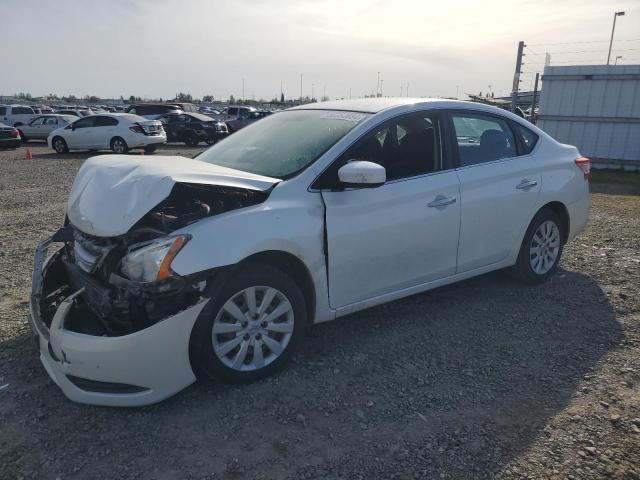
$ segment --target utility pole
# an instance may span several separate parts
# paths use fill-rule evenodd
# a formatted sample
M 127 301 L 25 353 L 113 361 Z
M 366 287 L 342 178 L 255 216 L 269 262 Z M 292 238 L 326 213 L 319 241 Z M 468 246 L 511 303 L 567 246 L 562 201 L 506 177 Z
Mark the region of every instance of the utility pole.
M 384 96 L 383 95 L 383 84 L 384 80 L 382 78 L 380 81 L 380 97 Z
M 616 23 L 616 18 L 619 16 L 624 16 L 625 12 L 623 11 L 619 11 L 621 12 L 615 12 L 614 15 L 613 23 L 608 54 L 607 61 L 607 65 L 610 65 L 610 59 L 612 47 L 612 43 L 613 41 Z
M 511 100 L 511 104 L 510 111 L 515 112 L 520 80 L 523 52 L 525 45 L 523 41 L 518 42 L 518 50 L 517 55 L 516 66 L 513 81 Z
M 282 98 L 283 90 L 283 82 L 282 79 L 280 83 L 281 83 L 280 88 L 281 86 L 280 90 L 281 96 Z
M 620 56 L 616 56 L 615 59 L 614 65 L 617 65 L 618 60 L 623 58 L 623 56 L 619 55 Z
M 539 77 L 539 73 L 536 73 L 535 78 L 534 88 L 533 95 L 531 110 L 530 122 L 535 125 L 536 121 L 535 109 L 536 107 L 537 99 L 538 85 Z

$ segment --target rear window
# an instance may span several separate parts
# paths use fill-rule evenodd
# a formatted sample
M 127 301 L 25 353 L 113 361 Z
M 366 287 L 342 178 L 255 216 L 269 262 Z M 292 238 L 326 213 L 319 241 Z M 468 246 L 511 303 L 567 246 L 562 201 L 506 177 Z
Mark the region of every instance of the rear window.
M 538 140 L 538 135 L 533 132 L 525 127 L 519 124 L 517 124 L 516 130 L 522 141 L 524 148 L 524 153 L 527 154 L 531 152 L 535 146 Z

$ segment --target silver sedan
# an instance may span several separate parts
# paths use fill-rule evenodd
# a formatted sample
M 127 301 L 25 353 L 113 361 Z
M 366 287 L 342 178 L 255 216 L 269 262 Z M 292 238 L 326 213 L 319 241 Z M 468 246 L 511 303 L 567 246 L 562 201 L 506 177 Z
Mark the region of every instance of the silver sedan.
M 18 129 L 24 142 L 31 140 L 46 140 L 49 134 L 55 129 L 63 127 L 79 118 L 79 117 L 71 115 L 47 114 L 45 115 L 37 116 L 30 122 L 28 124 L 20 125 Z

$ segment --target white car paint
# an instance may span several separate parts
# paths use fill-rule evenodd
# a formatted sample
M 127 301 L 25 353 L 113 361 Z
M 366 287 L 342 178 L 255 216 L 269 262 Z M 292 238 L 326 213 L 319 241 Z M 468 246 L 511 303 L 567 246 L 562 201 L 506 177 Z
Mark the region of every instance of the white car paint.
M 187 234 L 192 238 L 171 262 L 171 268 L 179 277 L 235 264 L 254 254 L 269 251 L 285 252 L 299 259 L 309 272 L 315 293 L 315 312 L 310 316 L 315 323 L 326 321 L 369 307 L 514 264 L 526 230 L 535 213 L 551 201 L 564 205 L 569 215 L 568 241 L 574 238 L 587 222 L 589 204 L 588 183 L 574 161 L 580 155 L 574 147 L 558 144 L 552 138 L 515 115 L 488 106 L 452 101 L 402 98 L 358 100 L 312 104 L 296 109 L 341 110 L 349 112 L 372 112 L 372 116 L 355 127 L 298 175 L 281 181 L 176 157 L 97 157 L 86 162 L 73 185 L 69 201 L 69 221 L 84 232 L 98 236 L 111 236 L 125 233 L 154 204 L 166 197 L 178 181 L 243 187 L 271 192 L 265 202 L 201 219 L 172 233 Z M 528 155 L 390 181 L 379 187 L 336 191 L 315 189 L 314 180 L 359 138 L 388 119 L 418 111 L 450 111 L 462 108 L 502 116 L 535 132 L 540 138 L 534 150 Z M 166 322 L 174 326 L 173 316 L 137 333 L 103 341 L 115 349 L 105 351 L 95 338 L 84 338 L 66 330 L 50 339 L 53 351 L 65 350 L 65 340 L 73 355 L 73 371 L 79 377 L 146 386 L 157 392 L 152 397 L 88 393 L 61 378 L 61 370 L 48 359 L 46 336 L 32 302 L 33 326 L 41 337 L 41 359 L 64 393 L 77 402 L 111 405 L 141 405 L 160 400 L 194 380 L 191 372 L 184 372 L 176 379 L 176 370 L 163 363 L 168 372 L 164 379 L 150 360 L 162 353 L 180 366 L 189 360 L 185 342 L 200 310 L 186 309 L 181 315 L 182 330 L 161 327 Z M 531 182 L 531 187 L 523 190 L 516 187 L 523 181 Z M 129 350 L 131 336 L 141 352 Z M 33 284 L 37 289 L 38 267 L 37 263 Z M 101 208 L 107 201 L 113 213 Z M 104 365 L 98 374 L 95 366 Z M 154 382 L 145 382 L 147 374 Z
M 31 107 L 23 105 L 0 105 L 0 122 L 1 122 L 9 126 L 18 126 L 29 123 L 36 115 Z
M 72 185 L 68 200 L 67 213 L 69 219 L 77 228 L 90 235 L 102 237 L 111 237 L 124 234 L 153 207 L 169 195 L 174 185 L 179 182 L 230 186 L 265 191 L 280 180 L 239 171 L 178 156 L 157 156 L 133 159 L 126 155 L 102 155 L 88 159 L 81 167 Z M 109 205 L 110 209 L 104 209 L 105 204 Z
M 125 141 L 129 149 L 138 148 L 166 143 L 166 134 L 160 122 L 146 119 L 137 115 L 118 113 L 105 113 L 103 114 L 86 116 L 65 127 L 57 129 L 50 133 L 47 139 L 48 147 L 53 148 L 53 140 L 58 137 L 63 138 L 69 149 L 93 149 L 100 150 L 111 149 L 111 143 L 113 139 L 119 137 Z M 88 122 L 95 122 L 105 118 L 117 122 L 113 125 L 95 126 L 83 126 Z M 131 130 L 136 126 L 141 126 L 146 132 L 135 132 Z

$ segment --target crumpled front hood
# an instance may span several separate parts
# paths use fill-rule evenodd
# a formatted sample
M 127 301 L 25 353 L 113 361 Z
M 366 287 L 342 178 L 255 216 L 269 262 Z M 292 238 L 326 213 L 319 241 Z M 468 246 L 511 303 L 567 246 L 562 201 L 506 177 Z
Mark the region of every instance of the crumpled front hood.
M 68 220 L 77 228 L 87 234 L 100 237 L 110 237 L 123 235 L 148 212 L 168 196 L 176 183 L 184 183 L 216 185 L 263 191 L 267 190 L 281 180 L 231 169 L 179 156 L 99 155 L 88 159 L 79 170 L 71 188 L 67 209 Z

